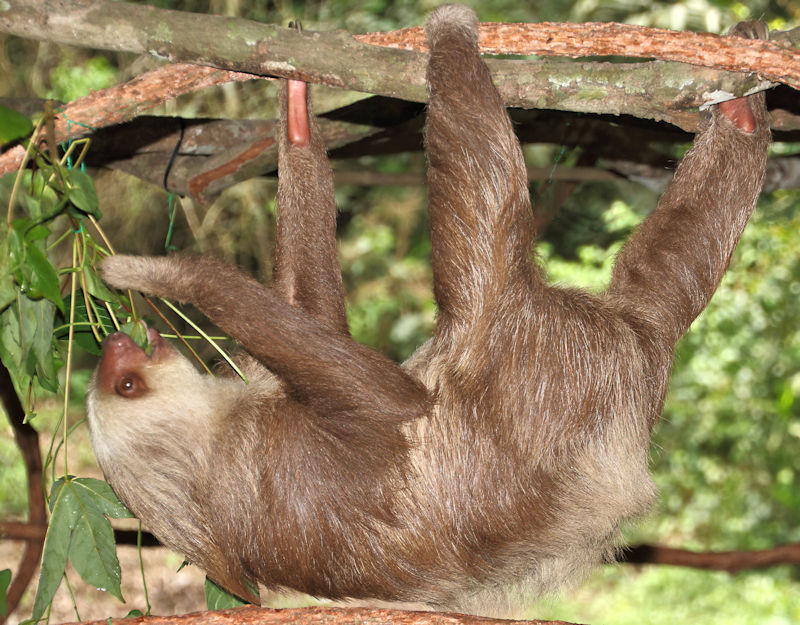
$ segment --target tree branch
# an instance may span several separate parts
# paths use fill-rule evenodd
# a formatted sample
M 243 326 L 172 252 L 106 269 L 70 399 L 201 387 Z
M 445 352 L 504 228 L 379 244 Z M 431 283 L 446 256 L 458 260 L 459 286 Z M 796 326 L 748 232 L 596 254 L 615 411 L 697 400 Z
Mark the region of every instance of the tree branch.
M 200 66 L 172 65 L 143 75 L 129 83 L 98 92 L 63 107 L 55 120 L 56 138 L 61 143 L 91 133 L 92 145 L 85 161 L 87 165 L 121 170 L 160 187 L 168 170 L 167 189 L 206 205 L 227 188 L 243 180 L 273 172 L 277 166 L 277 148 L 272 138 L 276 120 L 185 119 L 138 114 L 165 98 L 165 94 L 207 83 L 187 80 L 184 76 Z M 636 118 L 592 115 L 577 116 L 559 111 L 510 109 L 517 137 L 524 143 L 555 143 L 571 147 L 581 146 L 583 153 L 605 161 L 605 177 L 622 176 L 669 181 L 672 157 L 657 146 L 690 140 L 689 135 L 666 123 L 642 122 Z M 318 123 L 332 160 L 422 150 L 423 106 L 377 95 L 323 114 Z M 800 171 L 796 158 L 786 158 L 770 163 L 766 189 L 795 188 Z M 797 115 L 776 109 L 772 112 L 776 140 L 798 141 Z M 20 145 L 0 155 L 0 174 L 18 169 L 25 150 Z M 22 111 L 43 106 L 40 102 L 0 98 L 0 104 Z M 373 177 L 373 183 L 392 184 L 417 183 L 417 178 Z M 362 184 L 365 176 L 341 172 L 337 182 Z M 575 181 L 576 170 L 559 168 L 554 175 Z M 229 75 L 221 70 L 209 70 L 208 81 Z M 106 127 L 106 118 L 119 123 Z M 783 88 L 790 97 L 793 90 Z M 585 172 L 576 176 L 585 180 Z
M 46 505 L 42 487 L 42 474 L 43 468 L 38 433 L 32 426 L 25 421 L 25 410 L 16 392 L 9 372 L 4 364 L 0 361 L 0 401 L 9 419 L 17 445 L 23 458 L 27 476 L 29 525 L 43 529 L 47 523 Z M 11 613 L 18 605 L 23 593 L 30 582 L 41 558 L 44 541 L 44 532 L 27 540 L 24 552 L 16 571 L 15 577 L 7 592 L 7 614 Z M 0 624 L 6 619 L 0 614 Z
M 709 551 L 701 552 L 655 544 L 641 544 L 628 547 L 620 554 L 617 563 L 630 564 L 670 565 L 735 573 L 746 570 L 783 565 L 800 565 L 800 543 L 789 543 L 761 550 L 727 551 Z M 48 528 L 44 522 L 31 523 L 17 522 L 0 522 L 0 536 L 9 539 L 30 542 L 42 541 Z M 115 544 L 135 546 L 139 543 L 138 531 L 133 530 L 123 530 L 114 528 Z M 162 546 L 150 532 L 142 531 L 141 544 L 146 547 Z
M 201 65 L 180 64 L 156 69 L 125 84 L 94 93 L 66 106 L 55 121 L 58 141 L 74 139 L 99 128 L 131 120 L 149 108 L 178 95 L 223 82 L 250 79 L 251 73 L 295 78 L 416 101 L 425 101 L 424 72 L 425 54 L 370 45 L 356 40 L 423 50 L 425 46 L 420 28 L 353 36 L 343 32 L 318 33 L 282 28 L 241 19 L 174 11 L 105 0 L 84 0 L 64 3 L 57 0 L 8 0 L 6 10 L 0 14 L 0 31 L 26 37 L 110 50 L 146 53 L 173 60 L 190 61 Z M 624 64 L 505 60 L 488 59 L 495 79 L 509 106 L 630 115 L 666 121 L 687 130 L 695 131 L 699 123 L 694 109 L 707 102 L 763 87 L 757 78 L 664 61 Z M 565 55 L 616 54 L 690 60 L 712 66 L 740 69 L 768 69 L 780 62 L 784 76 L 792 77 L 793 52 L 772 44 L 693 33 L 680 33 L 612 24 L 484 24 L 480 35 L 486 52 L 561 54 Z M 209 158 L 200 172 L 194 170 L 170 177 L 187 182 L 169 188 L 207 202 L 233 183 L 263 172 L 263 160 L 272 161 L 272 142 L 255 140 Z M 24 150 L 17 146 L 0 157 L 0 174 L 18 169 Z M 374 129 L 335 128 L 339 141 L 332 148 L 375 133 Z M 133 167 L 140 171 L 148 157 L 140 156 Z M 159 173 L 165 169 L 154 162 L 152 170 Z
M 253 606 L 247 606 L 239 608 L 162 617 L 158 616 L 145 616 L 132 619 L 108 619 L 84 623 L 87 625 L 122 625 L 126 623 L 133 625 L 325 625 L 349 625 L 355 623 L 370 623 L 378 625 L 571 625 L 563 621 L 522 620 L 502 620 L 461 614 L 352 607 L 348 608 L 316 607 L 284 609 L 270 609 Z
M 57 43 L 152 55 L 176 62 L 187 62 L 262 75 L 290 78 L 420 102 L 425 100 L 423 43 L 420 29 L 352 36 L 342 31 L 326 32 L 298 31 L 243 19 L 165 10 L 154 7 L 102 0 L 63 2 L 56 0 L 6 0 L 7 9 L 0 14 L 0 32 Z M 619 54 L 624 56 L 681 60 L 704 66 L 694 68 L 662 62 L 649 64 L 567 63 L 560 61 L 529 61 L 489 60 L 497 85 L 509 106 L 548 108 L 586 112 L 625 113 L 686 124 L 686 119 L 670 119 L 671 111 L 693 108 L 764 86 L 754 77 L 732 75 L 713 68 L 760 72 L 764 77 L 794 86 L 800 85 L 800 62 L 793 51 L 772 43 L 721 37 L 709 34 L 683 33 L 615 24 L 483 24 L 484 52 L 576 56 Z M 405 50 L 382 47 L 389 45 L 410 48 Z
M 479 47 L 484 54 L 507 54 L 557 56 L 561 57 L 616 56 L 659 59 L 736 72 L 757 72 L 765 79 L 800 88 L 800 63 L 794 48 L 800 35 L 799 29 L 771 33 L 771 42 L 723 36 L 707 33 L 685 32 L 616 23 L 557 23 L 543 22 L 518 24 L 500 23 L 482 23 L 479 28 Z M 353 36 L 356 40 L 372 44 L 426 52 L 427 46 L 423 30 L 418 26 L 385 33 L 372 33 Z
M 732 573 L 752 569 L 785 564 L 796 565 L 800 564 L 800 543 L 792 543 L 762 550 L 713 552 L 697 552 L 658 545 L 639 545 L 626 550 L 622 557 L 622 561 L 629 563 L 664 564 Z

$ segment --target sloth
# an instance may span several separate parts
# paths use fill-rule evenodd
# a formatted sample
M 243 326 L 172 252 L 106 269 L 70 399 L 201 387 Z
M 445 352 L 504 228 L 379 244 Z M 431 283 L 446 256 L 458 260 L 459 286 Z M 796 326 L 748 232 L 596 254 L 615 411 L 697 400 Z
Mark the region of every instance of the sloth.
M 715 106 L 657 206 L 618 254 L 608 289 L 598 294 L 548 284 L 532 247 L 536 235 L 522 153 L 501 99 L 477 50 L 477 16 L 467 7 L 450 5 L 435 10 L 425 26 L 430 48 L 426 142 L 434 294 L 438 307 L 435 335 L 401 366 L 353 340 L 349 334 L 336 249 L 332 175 L 302 82 L 291 82 L 282 95 L 277 236 L 272 285 L 264 286 L 233 266 L 205 257 L 107 257 L 101 268 L 107 284 L 193 304 L 241 345 L 240 365 L 246 377 L 202 374 L 151 328 L 146 351 L 121 332 L 108 336 L 86 400 L 96 459 L 116 493 L 159 539 L 232 593 L 254 602 L 253 584 L 338 600 L 365 600 L 476 612 L 517 590 L 531 597 L 555 590 L 616 555 L 622 524 L 645 514 L 657 495 L 647 467 L 650 433 L 662 410 L 676 343 L 715 292 L 761 190 L 770 135 L 763 93 Z M 734 34 L 763 37 L 764 27 L 743 25 Z

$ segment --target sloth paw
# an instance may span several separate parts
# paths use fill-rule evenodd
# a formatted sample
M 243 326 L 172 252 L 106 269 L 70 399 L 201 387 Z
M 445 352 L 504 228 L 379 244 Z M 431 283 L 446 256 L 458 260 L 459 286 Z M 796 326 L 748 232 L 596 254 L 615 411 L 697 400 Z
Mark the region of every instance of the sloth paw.
M 719 104 L 719 110 L 722 115 L 731 122 L 741 131 L 751 135 L 756 129 L 757 121 L 748 97 L 742 97 L 726 101 Z M 730 28 L 728 35 L 732 36 L 753 39 L 768 40 L 769 31 L 765 21 L 741 21 Z

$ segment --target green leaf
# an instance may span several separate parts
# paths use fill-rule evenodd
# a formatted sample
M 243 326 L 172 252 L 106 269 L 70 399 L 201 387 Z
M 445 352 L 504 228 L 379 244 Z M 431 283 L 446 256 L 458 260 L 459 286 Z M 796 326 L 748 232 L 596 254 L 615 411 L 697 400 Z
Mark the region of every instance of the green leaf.
M 25 338 L 27 347 L 29 351 L 28 358 L 32 359 L 32 365 L 29 369 L 30 373 L 36 373 L 39 382 L 45 388 L 53 392 L 58 392 L 60 385 L 58 377 L 58 366 L 55 360 L 56 354 L 53 348 L 53 330 L 56 311 L 52 302 L 44 299 L 35 301 L 24 298 L 20 298 L 20 307 L 23 311 L 23 318 L 27 321 Z
M 207 577 L 206 578 L 204 588 L 206 597 L 207 607 L 210 610 L 218 610 L 227 609 L 247 605 L 246 602 L 231 594 Z
M 91 354 L 99 356 L 102 352 L 98 341 L 88 325 L 89 319 L 82 291 L 78 291 L 76 295 L 75 308 L 75 326 L 73 336 L 74 342 L 81 348 Z M 107 334 L 113 330 L 113 325 L 109 315 L 105 308 L 99 307 L 95 311 L 95 317 L 106 330 L 103 334 Z M 56 333 L 56 338 L 65 341 L 69 333 L 66 319 L 62 318 L 58 321 L 64 324 Z M 65 306 L 70 307 L 70 295 L 65 301 Z
M 134 343 L 149 353 L 150 347 L 147 337 L 147 326 L 141 319 L 138 322 L 134 323 L 129 333 Z
M 107 482 L 93 478 L 76 478 L 72 482 L 77 492 L 82 489 L 87 492 L 87 497 L 91 499 L 92 505 L 102 512 L 105 515 L 112 518 L 134 518 L 133 514 L 117 496 L 111 487 Z
M 10 274 L 4 273 L 2 267 L 0 267 L 0 311 L 6 308 L 14 299 L 16 297 L 17 291 L 15 282 Z
M 12 271 L 8 249 L 8 239 L 4 238 L 0 247 L 0 311 L 2 311 L 17 297 L 18 289 Z
M 61 365 L 56 359 L 58 354 L 53 350 L 53 327 L 55 307 L 48 299 L 32 300 L 23 296 L 0 314 L 0 358 L 18 380 L 25 376 L 31 377 L 36 376 L 40 384 L 50 391 L 57 392 L 59 388 L 58 370 Z
M 120 503 L 109 487 L 99 480 L 81 479 L 71 479 L 67 484 L 79 505 L 80 514 L 74 528 L 69 551 L 69 557 L 74 567 L 86 582 L 98 588 L 109 592 L 124 602 L 120 589 L 121 571 L 117 557 L 113 531 L 106 515 L 109 512 L 118 518 L 130 513 Z
M 58 307 L 64 313 L 64 303 L 60 293 L 59 279 L 56 270 L 44 252 L 33 244 L 28 244 L 25 249 L 26 254 L 25 263 L 29 271 L 27 288 L 31 297 L 44 296 Z
M 69 551 L 69 558 L 76 570 L 86 582 L 117 597 L 120 601 L 124 601 L 120 589 L 121 571 L 117 557 L 113 531 L 108 519 L 88 500 L 81 499 L 81 514 L 73 531 Z M 75 490 L 77 496 L 79 491 Z
M 24 115 L 6 107 L 0 105 L 0 144 L 6 143 L 25 136 L 29 134 L 33 129 L 33 125 L 30 119 Z
M 0 315 L 0 360 L 12 371 L 12 375 L 18 376 L 22 374 L 23 354 L 20 323 L 19 322 L 19 310 L 16 305 L 8 308 Z
M 24 240 L 28 242 L 40 241 L 45 239 L 49 236 L 51 232 L 49 228 L 41 223 L 25 229 Z
M 144 612 L 138 609 L 132 609 L 126 614 L 125 618 L 129 618 L 140 617 L 145 616 Z
M 95 188 L 93 182 L 89 176 L 79 169 L 70 169 L 67 181 L 69 189 L 69 198 L 75 207 L 86 214 L 90 214 L 99 220 L 102 216 L 99 210 L 99 204 Z
M 45 542 L 42 569 L 32 619 L 40 619 L 51 602 L 63 576 L 68 558 L 86 582 L 111 593 L 122 601 L 120 585 L 121 572 L 116 553 L 113 531 L 106 515 L 121 517 L 129 513 L 120 503 L 107 484 L 94 479 L 69 477 L 60 479 L 54 484 L 49 501 L 51 518 Z
M 0 572 L 0 617 L 4 617 L 7 616 L 7 591 L 11 581 L 11 573 L 10 569 L 5 569 Z
M 75 497 L 66 487 L 63 478 L 54 484 L 49 501 L 51 516 L 44 544 L 42 565 L 31 619 L 37 621 L 41 619 L 52 600 L 64 576 L 67 563 L 72 530 L 77 521 L 79 511 Z
M 21 275 L 18 270 L 24 261 L 25 255 L 25 247 L 23 234 L 25 223 L 30 223 L 30 220 L 15 220 L 11 228 L 8 232 L 7 244 L 9 265 L 10 269 L 15 275 L 19 282 L 21 282 Z
M 88 293 L 95 297 L 104 301 L 116 303 L 119 298 L 106 287 L 93 267 L 86 265 L 83 269 Z
M 34 175 L 32 181 L 34 185 L 33 195 L 24 194 L 23 200 L 29 215 L 32 220 L 37 221 L 45 218 L 49 215 L 55 216 L 59 212 L 58 207 L 62 205 L 61 196 L 52 185 L 45 182 L 47 180 L 53 180 L 54 173 L 52 167 L 48 167 L 46 171 L 37 171 Z

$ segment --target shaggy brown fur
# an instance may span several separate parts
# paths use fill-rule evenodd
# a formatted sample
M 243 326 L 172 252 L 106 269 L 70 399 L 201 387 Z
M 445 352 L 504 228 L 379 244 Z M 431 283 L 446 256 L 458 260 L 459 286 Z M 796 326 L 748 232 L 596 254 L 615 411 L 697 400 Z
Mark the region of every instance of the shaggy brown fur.
M 426 132 L 435 290 L 439 313 L 435 336 L 401 367 L 352 340 L 348 334 L 335 248 L 332 180 L 318 133 L 312 122 L 310 140 L 292 144 L 282 132 L 276 277 L 273 289 L 263 286 L 234 268 L 208 258 L 112 256 L 102 267 L 109 284 L 193 303 L 243 346 L 248 384 L 232 378 L 203 376 L 152 331 L 153 355 L 148 358 L 123 335 L 110 336 L 88 399 L 89 423 L 98 460 L 117 493 L 158 537 L 231 591 L 252 598 L 245 581 L 333 598 L 360 598 L 480 611 L 499 590 L 517 587 L 532 596 L 555 588 L 615 553 L 621 523 L 645 513 L 656 494 L 648 472 L 648 438 L 663 404 L 675 344 L 714 292 L 759 194 L 770 140 L 762 94 L 739 102 L 729 119 L 715 110 L 657 207 L 619 255 L 609 289 L 599 295 L 547 285 L 532 252 L 533 230 L 523 157 L 501 100 L 477 51 L 477 17 L 463 6 L 436 9 L 428 22 L 430 99 Z

